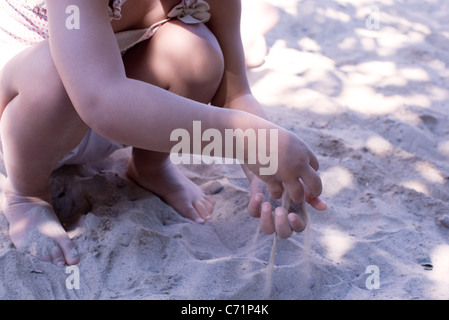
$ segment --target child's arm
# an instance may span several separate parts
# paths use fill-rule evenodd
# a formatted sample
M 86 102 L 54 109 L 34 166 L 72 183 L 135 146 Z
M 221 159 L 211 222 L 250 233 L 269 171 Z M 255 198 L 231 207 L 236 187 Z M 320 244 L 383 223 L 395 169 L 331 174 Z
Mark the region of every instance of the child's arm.
M 190 129 L 194 120 L 201 120 L 203 129 L 213 128 L 220 129 L 233 127 L 230 121 L 238 113 L 222 110 L 220 118 L 216 116 L 217 109 L 189 100 L 147 83 L 127 78 L 124 66 L 108 15 L 108 0 L 47 0 L 50 32 L 50 47 L 53 59 L 62 81 L 73 104 L 82 119 L 97 132 L 110 139 L 127 145 L 164 152 L 169 152 L 176 143 L 169 140 L 173 129 L 181 128 Z M 66 20 L 69 15 L 65 10 L 72 5 L 79 7 L 80 29 L 66 29 Z
M 211 19 L 207 24 L 216 37 L 223 52 L 225 63 L 225 71 L 222 83 L 212 103 L 214 105 L 221 106 L 232 109 L 246 111 L 261 117 L 266 118 L 265 113 L 258 102 L 254 97 L 251 92 L 247 77 L 245 59 L 240 30 L 241 4 L 241 0 L 208 0 L 211 7 Z
M 83 120 L 92 128 L 105 137 L 124 144 L 155 151 L 170 152 L 177 142 L 170 141 L 170 136 L 174 129 L 184 128 L 193 136 L 192 122 L 199 119 L 204 130 L 211 128 L 218 130 L 225 137 L 225 129 L 276 129 L 279 133 L 279 170 L 274 175 L 260 177 L 267 185 L 274 198 L 280 198 L 285 185 L 294 202 L 300 203 L 304 198 L 304 191 L 299 178 L 308 186 L 313 196 L 319 196 L 322 190 L 321 181 L 316 172 L 318 165 L 316 157 L 301 139 L 268 121 L 245 112 L 234 110 L 215 108 L 186 99 L 162 89 L 143 82 L 127 78 L 117 43 L 108 16 L 108 0 L 47 0 L 50 34 L 50 47 L 53 59 L 62 81 L 75 108 Z M 80 29 L 66 29 L 66 21 L 69 15 L 66 11 L 72 5 L 78 6 L 80 17 Z M 254 174 L 259 175 L 260 163 L 248 167 Z M 208 142 L 203 142 L 202 148 L 206 146 Z M 226 154 L 223 146 L 222 154 Z

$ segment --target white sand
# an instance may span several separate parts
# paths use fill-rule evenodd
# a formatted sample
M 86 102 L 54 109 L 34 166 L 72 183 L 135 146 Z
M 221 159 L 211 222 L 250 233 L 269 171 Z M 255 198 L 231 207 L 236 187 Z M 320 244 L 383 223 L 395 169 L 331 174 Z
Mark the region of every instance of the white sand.
M 448 2 L 443 0 L 428 2 L 410 0 L 405 3 L 393 0 L 378 2 L 364 0 L 328 1 L 271 0 L 280 9 L 280 22 L 267 35 L 269 53 L 265 65 L 249 72 L 254 91 L 273 120 L 302 137 L 319 156 L 325 198 L 330 208 L 324 212 L 309 211 L 311 222 L 311 265 L 312 287 L 307 282 L 304 233 L 278 242 L 273 279 L 272 299 L 449 299 L 449 293 L 449 122 L 448 87 L 449 41 Z M 186 165 L 182 170 L 198 184 L 216 180 L 225 188 L 214 196 L 217 202 L 214 218 L 204 226 L 183 219 L 156 197 L 122 178 L 129 150 L 122 150 L 102 162 L 74 170 L 69 168 L 58 173 L 52 181 L 61 206 L 87 206 L 90 211 L 69 229 L 81 254 L 79 289 L 66 289 L 66 270 L 21 254 L 12 248 L 7 233 L 7 220 L 0 214 L 0 299 L 262 299 L 267 267 L 273 236 L 259 235 L 253 243 L 258 221 L 247 215 L 248 185 L 238 165 Z M 370 11 L 369 6 L 377 3 L 380 13 L 380 30 L 367 30 L 365 23 Z M 380 288 L 369 290 L 365 282 L 371 274 L 364 273 L 368 266 L 378 266 Z M 62 193 L 63 185 L 69 190 L 81 190 L 75 198 Z M 424 263 L 432 264 L 433 270 L 425 270 Z

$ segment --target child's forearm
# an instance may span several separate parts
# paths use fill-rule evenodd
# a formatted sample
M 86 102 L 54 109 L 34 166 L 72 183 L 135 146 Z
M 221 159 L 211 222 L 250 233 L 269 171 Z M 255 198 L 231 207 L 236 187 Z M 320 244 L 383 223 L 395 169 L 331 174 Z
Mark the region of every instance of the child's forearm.
M 266 119 L 268 118 L 265 112 L 260 104 L 254 96 L 250 93 L 246 93 L 233 99 L 223 106 L 233 110 L 238 110 L 247 112 L 262 118 Z M 248 180 L 252 181 L 254 177 L 254 173 L 249 170 L 246 164 L 242 164 L 242 168 Z
M 241 111 L 214 107 L 184 98 L 143 82 L 126 78 L 112 87 L 102 88 L 102 98 L 98 100 L 99 105 L 92 108 L 99 110 L 95 117 L 86 122 L 105 137 L 123 144 L 161 152 L 169 152 L 178 141 L 170 141 L 170 136 L 175 129 L 185 129 L 194 140 L 193 121 L 201 121 L 201 128 L 203 132 L 208 129 L 217 129 L 224 138 L 226 129 L 240 129 L 244 130 L 272 129 L 279 128 L 270 122 L 246 112 Z M 202 148 L 211 142 L 205 141 L 195 141 L 196 145 L 201 143 Z M 223 143 L 222 154 L 225 155 L 225 147 Z M 192 154 L 196 151 L 191 148 Z M 92 114 L 88 117 L 92 118 Z
M 250 93 L 246 93 L 233 99 L 224 105 L 225 108 L 236 110 L 244 111 L 265 119 L 268 118 L 265 112 L 260 104 L 254 96 Z

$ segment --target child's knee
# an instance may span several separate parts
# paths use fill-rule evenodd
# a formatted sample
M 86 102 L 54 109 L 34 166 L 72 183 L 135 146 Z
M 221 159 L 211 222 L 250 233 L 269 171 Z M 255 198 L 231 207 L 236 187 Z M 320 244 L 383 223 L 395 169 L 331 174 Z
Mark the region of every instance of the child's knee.
M 193 86 L 197 86 L 201 88 L 212 87 L 218 87 L 222 79 L 224 70 L 224 60 L 222 52 L 215 38 L 206 40 L 201 38 L 197 38 L 196 41 L 184 41 L 181 51 L 177 52 L 178 58 L 176 60 L 178 64 L 177 67 L 180 71 L 179 73 L 183 80 L 189 83 Z
M 18 95 L 18 91 L 14 88 L 12 79 L 13 81 L 14 70 L 11 65 L 13 63 L 9 62 L 4 65 L 0 70 L 0 107 L 1 113 L 7 105 L 14 97 Z
M 124 57 L 125 68 L 129 77 L 144 81 L 186 96 L 190 98 L 203 100 L 212 98 L 221 82 L 224 70 L 224 58 L 217 40 L 210 30 L 204 24 L 192 25 L 187 25 L 175 19 L 163 25 L 150 40 L 130 49 Z
M 192 25 L 186 25 L 178 21 L 169 24 L 165 30 L 161 28 L 160 33 L 164 32 L 165 39 L 160 43 L 163 47 L 161 56 L 170 62 L 170 68 L 176 76 L 177 80 L 187 83 L 192 87 L 207 88 L 218 87 L 221 81 L 224 70 L 224 59 L 223 54 L 217 40 L 211 31 L 204 24 Z

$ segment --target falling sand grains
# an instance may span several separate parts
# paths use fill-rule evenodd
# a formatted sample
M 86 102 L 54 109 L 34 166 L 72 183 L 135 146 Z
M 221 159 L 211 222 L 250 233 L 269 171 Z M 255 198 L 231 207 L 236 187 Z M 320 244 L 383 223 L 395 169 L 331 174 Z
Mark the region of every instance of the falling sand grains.
M 311 276 L 311 264 L 310 255 L 311 247 L 310 220 L 307 212 L 305 203 L 303 202 L 300 207 L 300 214 L 304 220 L 306 224 L 304 244 L 306 256 L 306 265 L 304 269 L 304 277 L 306 278 L 306 282 L 309 288 L 313 287 L 314 283 Z M 271 296 L 273 285 L 273 278 L 275 262 L 275 258 L 277 246 L 277 234 L 275 231 L 274 235 L 272 247 L 268 264 L 265 285 L 263 292 L 263 296 L 266 300 Z M 282 198 L 282 209 L 283 207 L 288 215 L 291 200 L 287 192 L 288 191 L 284 191 Z M 258 230 L 259 233 L 260 226 Z

